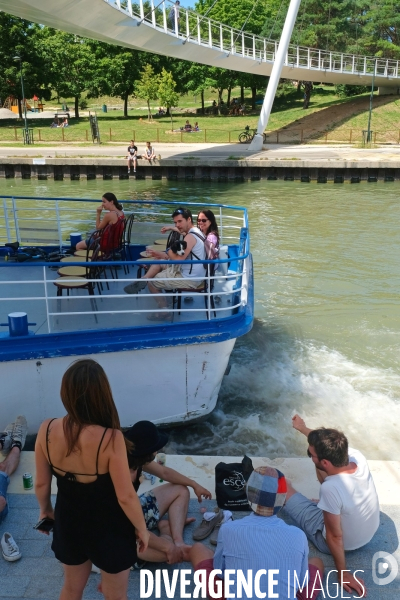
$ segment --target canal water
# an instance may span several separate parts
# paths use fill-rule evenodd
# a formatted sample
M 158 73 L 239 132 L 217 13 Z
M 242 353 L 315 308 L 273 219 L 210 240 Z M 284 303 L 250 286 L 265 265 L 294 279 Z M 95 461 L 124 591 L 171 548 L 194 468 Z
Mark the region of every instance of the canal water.
M 134 181 L 44 182 L 0 180 L 1 194 L 100 198 L 104 191 L 113 191 L 118 198 L 199 201 L 243 205 L 248 208 L 255 275 L 255 322 L 252 332 L 237 341 L 231 360 L 231 371 L 224 379 L 216 409 L 205 422 L 172 430 L 168 450 L 173 453 L 234 455 L 245 454 L 271 457 L 304 455 L 305 439 L 291 428 L 291 416 L 299 411 L 310 427 L 324 426 L 342 428 L 348 436 L 351 444 L 364 452 L 369 459 L 400 460 L 399 428 L 400 418 L 400 316 L 399 303 L 400 259 L 400 184 L 321 185 L 290 182 L 257 182 L 238 184 L 216 184 L 192 182 Z

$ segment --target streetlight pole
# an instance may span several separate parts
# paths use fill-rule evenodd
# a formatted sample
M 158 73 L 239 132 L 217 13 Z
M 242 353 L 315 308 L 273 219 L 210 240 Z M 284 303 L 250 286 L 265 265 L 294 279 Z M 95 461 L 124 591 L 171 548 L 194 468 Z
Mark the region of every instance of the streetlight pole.
M 25 123 L 24 136 L 24 143 L 26 144 L 30 144 L 29 131 L 27 122 L 26 103 L 25 95 L 24 90 L 23 74 L 22 69 L 22 60 L 20 56 L 17 55 L 13 57 L 15 61 L 19 61 L 20 67 L 20 74 L 22 93 L 22 99 L 24 110 L 24 119 Z
M 369 108 L 368 124 L 367 129 L 367 142 L 371 142 L 372 137 L 371 130 L 371 121 L 372 115 L 374 87 L 375 78 L 376 70 L 377 59 L 375 57 L 374 64 L 374 68 L 372 77 L 372 81 L 370 97 Z

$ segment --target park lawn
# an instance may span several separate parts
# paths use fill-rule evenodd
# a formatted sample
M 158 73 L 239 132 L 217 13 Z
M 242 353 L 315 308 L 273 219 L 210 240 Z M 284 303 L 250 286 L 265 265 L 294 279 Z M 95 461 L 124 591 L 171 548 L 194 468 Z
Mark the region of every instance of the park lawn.
M 133 139 L 140 143 L 150 141 L 154 143 L 194 143 L 198 142 L 217 143 L 237 142 L 239 134 L 246 126 L 257 128 L 260 107 L 254 112 L 244 116 L 199 115 L 185 112 L 185 108 L 191 110 L 189 98 L 182 98 L 182 107 L 173 109 L 173 126 L 170 117 L 165 116 L 148 121 L 147 110 L 143 109 L 143 101 L 136 101 L 142 106 L 130 110 L 126 119 L 121 110 L 111 110 L 107 113 L 97 112 L 101 142 L 106 143 L 110 141 L 126 143 Z M 315 89 L 309 109 L 302 109 L 303 99 L 295 93 L 276 99 L 267 129 L 271 131 L 282 129 L 298 119 L 330 106 L 353 101 L 354 97 L 350 99 L 336 96 L 332 85 Z M 29 125 L 34 131 L 34 142 L 72 143 L 92 141 L 90 130 L 89 120 L 86 115 L 78 120 L 71 118 L 69 128 L 50 129 L 51 120 L 29 119 Z M 0 121 L 0 141 L 22 141 L 22 121 Z M 172 132 L 172 128 L 177 130 L 184 125 L 187 118 L 192 125 L 197 120 L 202 131 L 196 133 Z M 116 107 L 118 99 L 108 99 L 109 103 L 113 100 Z M 71 107 L 72 102 L 68 99 L 67 104 Z M 246 105 L 251 101 L 246 97 Z
M 393 130 L 400 130 L 400 101 L 394 96 L 392 101 L 387 104 L 374 108 L 373 105 L 371 124 L 371 128 L 378 131 Z M 357 129 L 364 129 L 368 118 L 368 110 L 352 117 L 345 122 L 346 127 Z M 343 123 L 339 123 L 338 127 L 343 126 Z

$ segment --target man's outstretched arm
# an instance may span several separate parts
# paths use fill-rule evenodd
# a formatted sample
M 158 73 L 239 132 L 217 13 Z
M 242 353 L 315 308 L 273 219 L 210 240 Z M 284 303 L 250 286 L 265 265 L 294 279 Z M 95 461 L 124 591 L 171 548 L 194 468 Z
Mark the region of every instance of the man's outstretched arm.
M 308 434 L 313 430 L 309 428 L 307 428 L 305 423 L 303 419 L 298 415 L 297 414 L 292 417 L 292 424 L 293 428 L 304 434 L 308 438 Z
M 346 570 L 346 564 L 340 515 L 335 515 L 323 510 L 325 529 L 326 527 L 326 542 L 333 557 L 335 564 L 339 584 L 342 585 L 344 590 L 351 594 L 353 590 L 361 597 L 366 597 L 366 588 L 363 580 L 359 578 L 356 579 L 352 573 Z

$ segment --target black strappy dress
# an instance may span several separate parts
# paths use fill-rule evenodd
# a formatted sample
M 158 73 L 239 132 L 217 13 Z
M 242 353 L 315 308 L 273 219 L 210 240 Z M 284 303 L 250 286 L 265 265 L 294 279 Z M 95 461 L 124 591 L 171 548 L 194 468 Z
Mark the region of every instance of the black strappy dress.
M 137 560 L 135 531 L 134 527 L 123 511 L 118 502 L 113 484 L 109 473 L 98 474 L 98 459 L 101 446 L 107 429 L 104 432 L 98 448 L 96 460 L 96 473 L 92 475 L 70 473 L 56 467 L 51 462 L 49 451 L 49 428 L 54 418 L 48 425 L 46 437 L 47 454 L 52 473 L 56 477 L 58 490 L 55 508 L 55 519 L 52 548 L 57 559 L 67 565 L 79 565 L 89 560 L 105 572 L 114 574 L 130 568 Z M 96 476 L 96 480 L 90 483 L 77 482 L 75 475 Z M 55 468 L 66 474 L 62 476 L 54 470 Z

